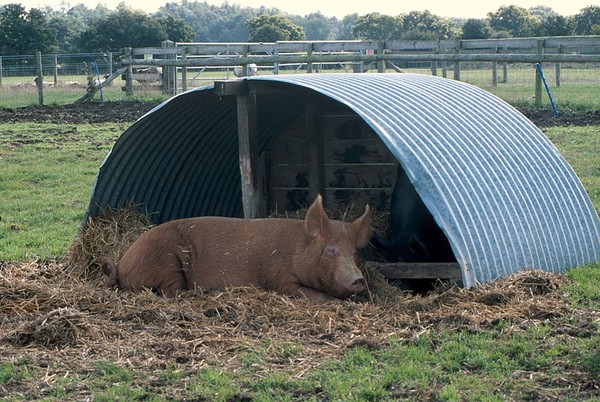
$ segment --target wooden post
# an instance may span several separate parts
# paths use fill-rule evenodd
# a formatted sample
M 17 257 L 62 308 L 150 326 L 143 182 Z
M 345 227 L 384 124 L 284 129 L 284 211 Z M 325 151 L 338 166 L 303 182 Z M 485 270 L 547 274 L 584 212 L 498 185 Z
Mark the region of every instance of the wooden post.
M 169 95 L 175 95 L 177 90 L 176 79 L 176 66 L 171 65 L 169 66 L 164 66 L 163 68 L 162 85 L 163 93 Z M 168 40 L 162 42 L 162 49 L 170 49 L 175 47 L 175 42 Z M 176 59 L 177 55 L 174 51 L 173 54 L 166 54 L 166 59 Z
M 561 81 L 561 66 L 560 62 L 557 62 L 555 66 L 555 83 L 556 87 L 560 87 Z M 563 53 L 563 46 L 561 45 L 559 45 L 558 49 L 558 53 L 561 54 Z
M 384 73 L 385 71 L 385 60 L 378 60 L 377 63 L 377 67 L 378 73 Z M 385 51 L 385 42 L 381 40 L 378 44 L 377 54 L 379 55 L 383 55 Z
M 184 64 L 182 67 L 181 75 L 182 83 L 182 90 L 183 92 L 187 91 L 188 87 L 187 88 L 188 83 L 187 78 L 187 68 Z M 187 60 L 187 47 L 183 47 L 182 52 L 182 59 L 183 61 Z
M 113 75 L 113 56 L 112 52 L 109 52 L 108 55 L 108 75 L 111 76 Z
M 460 79 L 460 63 L 459 61 L 455 61 L 454 66 L 454 80 L 459 81 Z M 459 39 L 456 40 L 455 50 L 455 54 L 458 55 L 461 53 L 462 43 L 463 42 Z
M 53 59 L 54 63 L 54 86 L 57 87 L 58 85 L 58 58 L 57 54 L 55 54 Z
M 502 64 L 503 68 L 503 76 L 502 83 L 504 83 L 504 84 L 508 83 L 508 64 L 507 62 L 503 62 Z M 503 52 L 505 53 L 507 52 L 507 48 L 505 47 L 502 48 Z
M 498 64 L 497 62 L 493 62 L 492 65 L 492 84 L 495 88 L 498 84 Z M 496 54 L 500 53 L 499 52 L 499 48 L 496 48 L 495 51 Z
M 133 73 L 131 64 L 127 64 L 127 69 L 125 75 L 125 88 L 126 96 L 133 96 L 133 79 L 132 77 Z M 133 52 L 131 47 L 125 47 L 124 50 L 124 56 L 125 60 L 129 61 L 133 61 Z
M 439 75 L 438 74 L 438 62 L 436 61 L 432 61 L 431 64 L 432 75 L 435 76 Z M 438 48 L 437 46 L 434 50 L 434 52 L 436 55 L 440 53 L 439 42 L 438 44 Z
M 309 43 L 305 46 L 307 46 L 307 58 L 309 59 L 312 57 L 313 53 L 313 48 L 312 43 Z M 307 73 L 309 74 L 313 73 L 313 63 L 309 61 L 308 63 L 307 61 Z
M 36 51 L 36 74 L 37 76 L 36 80 L 38 92 L 38 103 L 40 106 L 44 104 L 43 83 L 43 76 L 42 59 L 42 55 L 40 51 Z
M 542 102 L 542 80 L 540 75 L 537 69 L 536 65 L 534 65 L 535 77 L 535 105 L 540 106 Z M 537 54 L 540 55 L 543 53 L 543 40 L 540 38 L 537 42 Z
M 279 63 L 275 62 L 273 65 L 273 74 L 275 75 L 279 75 Z M 275 57 L 279 56 L 279 42 L 278 40 L 275 44 L 274 55 Z
M 325 191 L 324 158 L 324 137 L 319 105 L 318 102 L 311 102 L 305 106 L 305 134 L 307 143 L 308 155 L 308 164 L 309 198 L 314 200 L 319 193 L 325 198 L 326 196 Z
M 2 62 L 2 58 L 0 55 L 0 88 L 2 87 L 3 71 Z
M 265 208 L 264 198 L 262 194 L 262 176 L 258 170 L 259 164 L 257 138 L 257 107 L 255 94 L 245 94 L 241 95 L 237 95 L 237 113 L 238 129 L 239 151 L 239 161 L 241 177 L 242 196 L 244 219 L 264 217 L 266 213 Z

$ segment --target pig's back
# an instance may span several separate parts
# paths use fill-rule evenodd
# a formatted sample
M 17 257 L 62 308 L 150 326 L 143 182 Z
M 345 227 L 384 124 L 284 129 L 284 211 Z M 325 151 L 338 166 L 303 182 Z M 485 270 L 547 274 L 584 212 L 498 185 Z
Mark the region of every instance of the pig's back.
M 304 221 L 285 219 L 255 219 L 251 220 L 222 217 L 201 217 L 175 221 L 170 229 L 178 231 L 188 243 L 192 259 L 191 266 L 187 273 L 188 287 L 191 289 L 195 287 L 221 289 L 232 286 L 252 286 L 269 290 L 269 281 L 274 275 L 285 274 L 281 272 L 301 240 L 297 237 L 303 233 Z

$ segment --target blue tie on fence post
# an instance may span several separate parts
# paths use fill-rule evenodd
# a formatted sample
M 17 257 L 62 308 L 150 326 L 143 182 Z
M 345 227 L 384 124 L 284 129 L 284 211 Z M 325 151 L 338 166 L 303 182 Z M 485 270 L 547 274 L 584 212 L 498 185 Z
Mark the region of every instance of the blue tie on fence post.
M 95 70 L 98 82 L 98 86 L 100 94 L 100 99 L 102 103 L 103 101 L 103 95 L 102 84 L 100 78 L 98 67 L 96 61 L 94 61 L 90 64 L 92 64 Z
M 558 116 L 558 112 L 553 99 L 551 93 L 547 84 L 543 73 L 542 68 L 540 63 L 536 63 L 536 67 L 539 74 L 541 78 L 546 90 L 549 97 L 550 102 L 554 111 L 554 115 L 556 119 Z

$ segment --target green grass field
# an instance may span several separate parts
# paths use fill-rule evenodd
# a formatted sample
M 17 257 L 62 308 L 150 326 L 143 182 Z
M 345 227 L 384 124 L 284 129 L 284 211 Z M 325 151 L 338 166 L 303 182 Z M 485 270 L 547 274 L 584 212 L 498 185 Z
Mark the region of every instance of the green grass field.
M 442 401 L 565 400 L 563 401 L 600 400 L 600 263 L 570 270 L 566 281 L 539 306 L 538 316 L 470 323 L 467 317 L 475 307 L 501 311 L 506 306 L 482 303 L 463 305 L 451 298 L 440 304 L 435 313 L 445 318 L 422 325 L 418 315 L 406 323 L 399 317 L 360 312 L 361 304 L 346 301 L 322 307 L 301 303 L 299 308 L 314 322 L 327 328 L 336 319 L 345 319 L 335 331 L 313 338 L 281 328 L 281 337 L 262 337 L 261 330 L 274 326 L 269 321 L 285 314 L 279 309 L 270 316 L 260 310 L 256 314 L 247 301 L 232 299 L 228 308 L 219 306 L 214 317 L 200 299 L 162 300 L 152 295 L 135 296 L 78 283 L 56 290 L 53 270 L 23 272 L 26 281 L 10 283 L 9 261 L 24 262 L 59 258 L 76 236 L 99 166 L 116 139 L 131 123 L 69 124 L 0 122 L 0 288 L 5 290 L 0 303 L 0 330 L 0 363 L 0 399 L 10 401 L 33 400 L 108 400 L 323 401 L 437 400 Z M 113 344 L 125 343 L 126 332 L 113 339 L 110 325 L 130 324 L 142 332 L 164 332 L 165 344 L 132 340 L 131 346 L 123 346 L 121 355 L 102 354 L 103 343 L 74 343 L 63 346 L 14 346 L 6 341 L 21 314 L 39 326 L 39 330 L 66 332 L 79 328 Z M 596 209 L 600 211 L 600 125 L 545 128 L 544 132 L 576 170 Z M 357 329 L 369 320 L 390 322 L 396 333 L 381 335 L 384 342 L 365 341 Z M 188 357 L 212 347 L 207 341 L 218 331 L 222 343 L 232 345 L 218 349 L 214 361 L 186 361 Z M 76 309 L 60 328 L 38 318 L 58 307 Z M 8 300 L 18 298 L 32 309 L 27 311 L 3 310 Z M 477 297 L 509 298 L 514 289 L 509 287 L 505 295 L 491 289 Z M 163 328 L 157 323 L 162 316 L 180 319 L 174 327 Z M 231 324 L 226 317 L 232 312 L 249 317 L 240 324 Z M 138 305 L 143 310 L 125 315 L 117 312 L 119 307 Z M 105 326 L 87 324 L 86 317 L 107 319 Z M 436 298 L 415 300 L 415 309 L 428 303 L 436 306 Z M 169 337 L 177 338 L 178 354 L 170 344 Z M 317 352 L 324 347 L 333 352 L 322 356 Z M 451 317 L 444 317 L 444 309 L 456 311 Z M 50 287 L 42 292 L 31 282 Z M 295 302 L 277 300 L 292 309 Z M 532 301 L 544 296 L 531 294 Z M 195 313 L 204 321 L 194 322 Z M 235 342 L 227 338 L 237 333 Z M 30 327 L 20 328 L 27 335 Z M 248 326 L 246 335 L 240 325 Z

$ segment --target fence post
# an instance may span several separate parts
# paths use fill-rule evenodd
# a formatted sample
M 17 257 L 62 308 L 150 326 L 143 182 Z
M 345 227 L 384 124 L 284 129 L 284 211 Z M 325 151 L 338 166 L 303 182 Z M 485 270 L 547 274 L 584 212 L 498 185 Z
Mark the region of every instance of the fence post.
M 435 76 L 439 75 L 438 74 L 438 62 L 436 61 L 432 61 L 431 64 L 432 75 Z M 434 49 L 434 53 L 437 55 L 438 55 L 440 51 L 439 43 L 438 41 L 438 46 Z
M 310 60 L 313 54 L 313 48 L 312 43 L 307 43 L 307 58 Z M 313 73 L 313 63 L 309 61 L 310 62 L 307 62 L 307 73 L 309 74 Z
M 498 69 L 497 62 L 493 62 L 492 65 L 492 84 L 495 88 L 498 84 Z M 495 49 L 495 53 L 498 54 L 499 52 L 499 48 L 496 47 Z
M 279 75 L 279 63 L 277 62 L 276 61 L 273 65 L 273 74 L 275 75 Z M 275 57 L 279 56 L 279 42 L 278 40 L 275 44 L 274 55 Z
M 108 52 L 108 75 L 109 77 L 113 75 L 113 56 L 112 52 Z M 112 86 L 112 81 L 111 81 L 105 86 Z
M 168 95 L 172 95 L 176 94 L 177 89 L 175 84 L 176 80 L 176 66 L 165 66 L 163 69 L 163 82 L 162 80 L 163 93 Z M 173 41 L 167 40 L 162 42 L 162 49 L 174 48 L 175 44 Z M 171 55 L 167 54 L 166 57 L 168 59 L 172 59 L 177 57 L 175 53 Z
M 127 69 L 125 75 L 125 88 L 126 96 L 133 96 L 133 82 L 132 75 L 133 73 L 131 64 L 127 64 Z M 125 47 L 124 50 L 124 56 L 125 60 L 131 62 L 133 59 L 133 53 L 131 47 Z
M 0 89 L 2 86 L 3 71 L 2 62 L 2 58 L 0 55 Z
M 454 63 L 454 80 L 459 81 L 460 81 L 460 61 L 456 60 Z M 455 49 L 455 53 L 457 56 L 460 55 L 462 46 L 462 40 L 458 39 L 456 40 Z
M 38 103 L 41 107 L 44 103 L 43 97 L 43 78 L 42 59 L 42 55 L 40 51 L 36 51 L 36 73 L 37 77 L 36 80 L 38 91 Z
M 385 71 L 386 66 L 385 64 L 385 60 L 381 59 L 377 61 L 377 69 L 378 73 L 384 73 Z M 379 55 L 383 55 L 385 51 L 385 42 L 381 40 L 378 44 L 377 54 Z
M 540 75 L 535 64 L 534 63 L 535 79 L 535 105 L 540 107 L 542 100 L 542 80 Z M 543 40 L 539 39 L 537 42 L 537 54 L 542 56 L 543 50 Z M 539 62 L 541 65 L 541 60 Z
M 560 87 L 561 79 L 561 66 L 560 62 L 557 62 L 555 66 L 555 81 L 556 87 Z M 562 54 L 563 52 L 563 45 L 559 45 L 558 50 L 558 54 Z
M 503 76 L 502 83 L 506 84 L 507 82 L 508 84 L 508 62 L 503 62 Z M 503 47 L 503 52 L 506 53 L 507 49 L 506 47 Z
M 182 86 L 182 90 L 183 92 L 187 91 L 188 87 L 187 76 L 187 66 L 184 64 L 182 67 L 181 74 Z M 187 47 L 183 47 L 182 50 L 182 60 L 185 62 L 187 59 Z
M 58 56 L 59 55 L 55 54 L 53 59 L 54 63 L 54 86 L 57 87 L 58 85 Z

